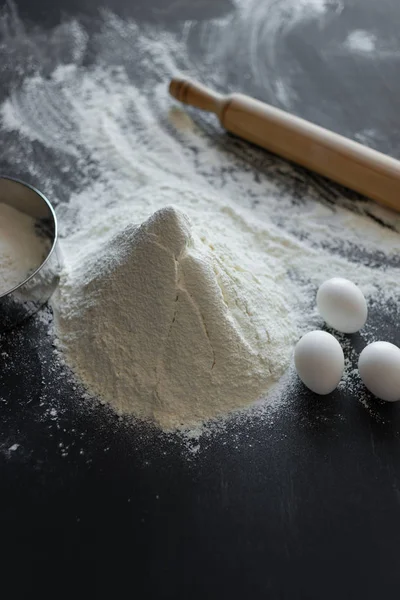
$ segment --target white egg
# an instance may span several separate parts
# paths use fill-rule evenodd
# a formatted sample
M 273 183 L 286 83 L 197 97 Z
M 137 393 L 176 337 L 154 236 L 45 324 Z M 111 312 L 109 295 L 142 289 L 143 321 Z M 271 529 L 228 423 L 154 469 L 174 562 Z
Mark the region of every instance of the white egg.
M 313 331 L 304 335 L 299 341 L 296 346 L 294 356 L 295 366 L 298 374 L 303 383 L 311 390 L 316 393 L 322 395 L 328 394 L 336 388 L 342 376 L 344 368 L 344 357 L 342 349 L 338 341 L 329 333 L 322 331 Z
M 361 290 L 352 282 L 343 278 L 336 277 L 326 281 L 319 287 L 317 295 L 317 306 L 320 314 L 328 325 L 340 332 L 347 333 L 353 333 L 359 331 L 364 325 L 366 321 L 368 312 L 365 298 Z
M 400 348 L 388 342 L 378 341 L 366 346 L 360 355 L 358 364 L 359 374 L 367 389 L 380 399 L 392 402 L 400 400 Z

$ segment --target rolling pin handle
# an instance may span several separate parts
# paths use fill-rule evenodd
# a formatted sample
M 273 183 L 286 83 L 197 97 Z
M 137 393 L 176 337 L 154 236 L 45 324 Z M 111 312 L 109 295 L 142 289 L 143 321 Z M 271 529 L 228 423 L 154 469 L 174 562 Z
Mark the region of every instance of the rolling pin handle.
M 169 85 L 169 92 L 172 97 L 185 104 L 210 112 L 212 112 L 220 116 L 224 103 L 224 97 L 220 94 L 198 83 L 193 82 L 189 79 L 173 78 Z

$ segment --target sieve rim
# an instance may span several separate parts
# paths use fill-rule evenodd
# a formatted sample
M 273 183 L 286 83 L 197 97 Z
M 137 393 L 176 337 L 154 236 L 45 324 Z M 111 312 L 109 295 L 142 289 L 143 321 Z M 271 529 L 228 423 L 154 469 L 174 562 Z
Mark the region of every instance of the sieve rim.
M 50 259 L 56 247 L 58 239 L 58 225 L 55 211 L 52 205 L 48 199 L 40 190 L 24 181 L 17 178 L 6 175 L 0 174 L 0 180 L 8 180 L 24 186 L 34 192 L 46 205 L 49 211 L 49 215 L 52 219 L 54 228 L 54 236 L 48 236 L 52 243 L 51 247 L 45 258 L 35 270 L 29 276 L 12 288 L 0 294 L 0 299 L 5 297 L 13 293 L 23 286 L 37 275 L 48 262 Z M 3 202 L 7 205 L 7 199 Z

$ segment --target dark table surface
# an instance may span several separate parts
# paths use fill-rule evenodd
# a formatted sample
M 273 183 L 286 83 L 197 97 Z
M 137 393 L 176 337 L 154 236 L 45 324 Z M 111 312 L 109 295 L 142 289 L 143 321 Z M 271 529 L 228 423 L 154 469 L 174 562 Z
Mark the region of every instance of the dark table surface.
M 371 401 L 372 411 L 340 391 L 320 402 L 300 387 L 285 410 L 275 412 L 272 424 L 251 422 L 243 429 L 233 422 L 222 437 L 218 434 L 201 441 L 200 451 L 189 460 L 183 442 L 146 427 L 118 423 L 100 406 L 79 407 L 71 381 L 53 361 L 51 340 L 38 317 L 1 339 L 0 398 L 0 537 L 3 550 L 2 574 L 13 564 L 19 572 L 13 583 L 14 596 L 21 586 L 31 593 L 51 588 L 55 596 L 67 591 L 95 596 L 124 594 L 136 598 L 398 598 L 400 582 L 400 452 L 398 407 Z M 306 2 L 258 0 L 249 23 L 234 20 L 237 54 L 225 57 L 223 86 L 235 87 L 400 158 L 399 125 L 400 4 L 395 0 L 315 0 Z M 188 23 L 187 51 L 198 58 L 198 72 L 192 75 L 205 79 L 200 48 L 211 19 L 236 11 L 233 1 L 100 0 L 20 0 L 3 8 L 0 32 L 2 99 L 29 67 L 26 48 L 16 53 L 6 39 L 12 25 L 21 37 L 39 29 L 48 35 L 61 22 L 76 16 L 91 36 L 99 20 L 99 7 L 106 5 L 122 17 L 180 32 Z M 14 162 L 11 133 L 1 132 L 0 170 L 41 185 Z M 366 59 L 364 50 L 347 52 L 344 41 L 356 30 L 369 32 L 370 39 L 378 40 L 376 53 Z M 399 344 L 397 309 L 388 317 L 372 314 L 372 320 L 381 336 Z M 47 164 L 51 176 L 52 160 L 38 145 L 31 150 Z M 65 185 L 55 179 L 52 194 L 62 202 Z M 248 47 L 250 26 L 255 27 L 256 59 Z M 250 60 L 258 62 L 259 78 L 249 76 Z M 277 74 L 290 92 L 283 95 Z M 296 14 L 302 5 L 307 17 Z M 229 148 L 231 141 L 223 136 L 222 141 Z

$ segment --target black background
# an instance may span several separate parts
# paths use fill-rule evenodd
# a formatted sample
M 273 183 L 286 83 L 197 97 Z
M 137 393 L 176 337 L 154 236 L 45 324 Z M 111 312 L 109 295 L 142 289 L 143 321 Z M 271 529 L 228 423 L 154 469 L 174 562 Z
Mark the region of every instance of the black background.
M 52 361 L 52 345 L 39 318 L 33 320 L 1 340 L 0 417 L 0 538 L 3 551 L 2 577 L 13 572 L 13 595 L 22 587 L 27 593 L 50 591 L 56 597 L 68 592 L 78 595 L 144 598 L 398 598 L 400 581 L 400 456 L 398 407 L 368 399 L 368 407 L 339 391 L 322 400 L 297 385 L 289 402 L 268 421 L 241 425 L 233 419 L 222 436 L 217 434 L 201 441 L 201 451 L 189 460 L 183 443 L 148 427 L 119 423 L 105 408 L 87 405 L 82 410 L 70 380 Z M 399 59 L 383 64 L 342 57 L 328 65 L 324 62 L 323 39 L 316 29 L 298 31 L 288 40 L 281 60 L 296 60 L 307 74 L 309 99 L 304 91 L 295 107 L 296 113 L 351 136 L 371 121 L 378 134 L 373 145 L 400 158 L 398 137 Z M 231 1 L 183 2 L 118 0 L 105 3 L 121 16 L 161 23 L 171 29 L 178 18 L 205 21 L 233 10 Z M 354 28 L 371 29 L 382 36 L 397 36 L 400 8 L 396 0 L 378 3 L 347 1 L 327 34 L 340 39 Z M 80 15 L 88 28 L 100 5 L 96 0 L 18 1 L 18 10 L 28 26 L 52 27 L 67 15 Z M 399 344 L 397 309 L 393 307 L 392 316 L 383 318 L 378 311 L 370 316 L 382 338 Z M 277 104 L 277 99 L 236 72 L 232 77 L 246 91 Z M 358 351 L 363 347 L 358 336 L 350 341 Z M 222 138 L 228 149 L 233 141 Z M 332 2 L 332 12 L 341 4 Z

